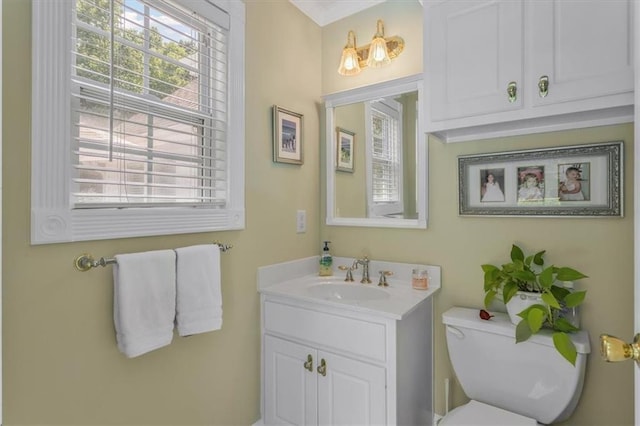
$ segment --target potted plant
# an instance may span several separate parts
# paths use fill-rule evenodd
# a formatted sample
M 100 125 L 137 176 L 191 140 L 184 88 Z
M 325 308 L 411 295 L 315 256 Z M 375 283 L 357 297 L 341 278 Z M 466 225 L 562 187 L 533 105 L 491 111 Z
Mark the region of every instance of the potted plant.
M 544 250 L 525 257 L 521 248 L 514 244 L 511 250 L 511 262 L 504 264 L 499 267 L 487 264 L 481 265 L 484 272 L 485 307 L 487 308 L 496 297 L 501 295 L 503 301 L 509 310 L 510 301 L 518 294 L 526 291 L 530 295 L 534 295 L 539 298 L 527 307 L 521 308 L 516 313 L 517 323 L 512 318 L 512 322 L 516 323 L 516 343 L 525 341 L 534 334 L 545 328 L 552 330 L 553 343 L 558 352 L 574 366 L 577 352 L 569 334 L 579 330 L 578 324 L 568 317 L 567 312 L 581 304 L 585 297 L 587 291 L 572 291 L 564 286 L 564 282 L 571 282 L 588 276 L 570 267 L 544 266 Z

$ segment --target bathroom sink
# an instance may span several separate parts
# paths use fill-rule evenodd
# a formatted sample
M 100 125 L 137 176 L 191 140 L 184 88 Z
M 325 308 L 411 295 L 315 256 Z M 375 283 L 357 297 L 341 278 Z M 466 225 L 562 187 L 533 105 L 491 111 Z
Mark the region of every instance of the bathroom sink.
M 337 283 L 325 283 L 312 285 L 308 287 L 307 291 L 314 297 L 329 300 L 361 301 L 368 300 L 377 300 L 386 299 L 390 297 L 388 293 L 383 290 L 373 287 L 369 287 L 358 284 L 349 284 L 341 282 Z

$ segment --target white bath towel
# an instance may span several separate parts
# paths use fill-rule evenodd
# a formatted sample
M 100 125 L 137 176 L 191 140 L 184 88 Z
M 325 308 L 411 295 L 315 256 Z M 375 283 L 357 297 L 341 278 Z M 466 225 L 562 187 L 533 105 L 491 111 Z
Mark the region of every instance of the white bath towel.
M 176 249 L 177 261 L 177 279 L 176 322 L 179 336 L 186 336 L 220 329 L 222 325 L 222 305 L 220 263 L 220 250 L 217 244 L 206 244 L 180 248 Z
M 116 331 L 116 338 L 119 350 L 128 357 L 135 357 L 167 345 L 172 342 L 175 316 L 176 290 L 176 275 L 175 252 L 171 250 L 160 250 L 150 252 L 116 255 L 117 263 L 114 267 L 114 319 Z

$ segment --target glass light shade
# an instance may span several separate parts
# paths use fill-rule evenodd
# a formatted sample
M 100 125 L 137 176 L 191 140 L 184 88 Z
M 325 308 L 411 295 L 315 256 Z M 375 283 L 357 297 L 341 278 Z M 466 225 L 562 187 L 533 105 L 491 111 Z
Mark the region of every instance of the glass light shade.
M 339 65 L 338 73 L 342 75 L 353 75 L 358 74 L 361 70 L 357 53 L 355 48 L 347 48 L 349 47 L 343 49 L 342 57 Z
M 359 62 L 359 59 L 356 48 L 355 34 L 353 31 L 349 31 L 347 45 L 344 47 L 338 70 L 338 73 L 345 76 L 358 74 L 361 70 Z
M 377 30 L 370 45 L 367 61 L 367 67 L 378 67 L 389 64 L 391 61 L 389 55 L 386 41 L 384 37 L 384 26 L 383 22 L 380 18 L 377 22 Z
M 389 64 L 391 60 L 388 53 L 386 42 L 383 37 L 375 37 L 372 42 L 370 46 L 367 61 L 367 66 L 372 67 L 378 67 Z

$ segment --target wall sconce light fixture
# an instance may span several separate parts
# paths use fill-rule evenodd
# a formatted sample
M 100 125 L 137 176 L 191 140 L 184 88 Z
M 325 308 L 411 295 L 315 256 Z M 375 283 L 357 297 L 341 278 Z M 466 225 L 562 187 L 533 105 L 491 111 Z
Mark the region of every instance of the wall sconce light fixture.
M 347 43 L 343 49 L 342 56 L 338 70 L 338 73 L 346 76 L 358 74 L 362 68 L 369 67 L 379 67 L 388 64 L 403 51 L 404 45 L 404 41 L 400 36 L 384 37 L 384 26 L 383 22 L 380 18 L 377 22 L 377 30 L 370 44 L 356 48 L 356 39 L 354 31 L 349 31 L 348 36 Z
M 358 74 L 361 70 L 359 62 L 360 62 L 356 48 L 356 43 L 355 34 L 351 29 L 348 33 L 348 38 L 347 43 L 343 50 L 339 68 L 338 73 L 345 76 Z

